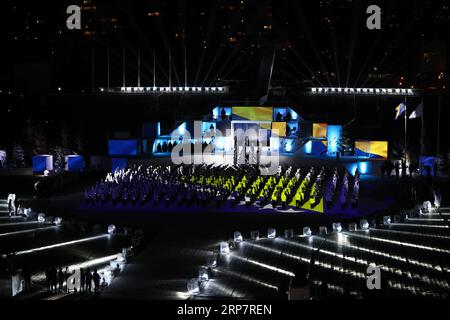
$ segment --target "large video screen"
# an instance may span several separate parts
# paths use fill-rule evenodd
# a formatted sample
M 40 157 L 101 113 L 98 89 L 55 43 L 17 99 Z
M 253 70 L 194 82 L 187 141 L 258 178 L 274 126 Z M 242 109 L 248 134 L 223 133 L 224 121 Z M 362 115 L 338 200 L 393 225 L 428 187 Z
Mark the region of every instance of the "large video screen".
M 286 122 L 273 122 L 272 125 L 272 132 L 277 134 L 280 137 L 285 137 L 286 135 Z
M 273 107 L 241 107 L 232 107 L 232 120 L 236 120 L 257 121 L 272 121 L 273 113 Z
M 388 157 L 388 142 L 386 141 L 356 141 L 355 143 L 355 147 L 356 155 L 359 156 L 363 156 L 371 158 L 378 158 L 387 159 Z
M 313 138 L 325 138 L 327 137 L 327 133 L 328 125 L 325 123 L 313 123 Z

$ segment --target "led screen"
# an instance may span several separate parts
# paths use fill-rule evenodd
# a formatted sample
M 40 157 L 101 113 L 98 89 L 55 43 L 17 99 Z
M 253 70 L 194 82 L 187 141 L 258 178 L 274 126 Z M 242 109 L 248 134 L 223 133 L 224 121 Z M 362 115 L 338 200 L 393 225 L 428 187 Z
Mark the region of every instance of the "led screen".
M 258 121 L 272 121 L 273 109 L 272 107 L 232 107 L 232 120 L 237 120 Z

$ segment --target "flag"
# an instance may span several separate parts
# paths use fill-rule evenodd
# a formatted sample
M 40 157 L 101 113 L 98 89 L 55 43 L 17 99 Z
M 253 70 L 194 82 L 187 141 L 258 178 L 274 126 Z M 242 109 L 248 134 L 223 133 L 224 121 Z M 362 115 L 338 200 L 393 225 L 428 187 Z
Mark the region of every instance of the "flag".
M 396 107 L 396 114 L 395 119 L 398 119 L 406 110 L 406 105 L 405 103 L 401 103 L 400 105 Z
M 409 119 L 414 119 L 419 118 L 423 116 L 423 99 L 422 101 L 417 107 L 411 114 L 409 117 Z

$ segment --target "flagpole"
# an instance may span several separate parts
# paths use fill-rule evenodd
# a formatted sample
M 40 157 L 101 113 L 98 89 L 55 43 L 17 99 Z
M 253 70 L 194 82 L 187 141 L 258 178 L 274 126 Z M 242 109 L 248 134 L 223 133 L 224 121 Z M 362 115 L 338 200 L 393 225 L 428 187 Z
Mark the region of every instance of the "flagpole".
M 405 121 L 405 136 L 404 153 L 404 157 L 405 163 L 407 160 L 407 112 L 406 95 L 404 99 L 405 107 L 404 117 Z
M 420 171 L 422 174 L 423 168 L 423 163 L 422 159 L 424 154 L 424 114 L 423 99 L 422 102 L 422 106 L 421 123 L 421 140 L 420 157 L 419 161 L 420 165 Z

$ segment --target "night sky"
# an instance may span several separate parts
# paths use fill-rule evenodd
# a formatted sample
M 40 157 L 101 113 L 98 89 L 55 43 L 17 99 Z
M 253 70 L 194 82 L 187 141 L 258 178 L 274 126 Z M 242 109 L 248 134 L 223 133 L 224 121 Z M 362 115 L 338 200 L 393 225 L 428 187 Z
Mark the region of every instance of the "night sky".
M 351 124 L 348 129 L 356 135 L 376 139 L 396 139 L 402 132 L 401 124 L 393 120 L 394 110 L 402 98 L 319 98 L 303 94 L 310 86 L 387 87 L 417 88 L 423 91 L 425 106 L 428 152 L 435 152 L 438 97 L 442 96 L 442 120 L 448 116 L 448 39 L 450 20 L 450 1 L 352 1 L 348 0 L 312 1 L 203 0 L 189 1 L 3 1 L 0 13 L 0 38 L 2 45 L 0 67 L 0 116 L 2 120 L 0 148 L 9 148 L 14 141 L 22 142 L 27 121 L 42 129 L 49 144 L 58 144 L 60 129 L 66 125 L 72 137 L 83 137 L 86 153 L 103 153 L 107 136 L 118 130 L 126 130 L 138 136 L 140 125 L 146 121 L 164 120 L 170 122 L 180 118 L 205 114 L 216 105 L 228 100 L 254 104 L 264 92 L 264 77 L 275 53 L 270 101 L 291 105 L 309 120 Z M 127 86 L 138 86 L 138 56 L 140 56 L 140 80 L 142 86 L 153 86 L 154 77 L 157 86 L 167 86 L 169 82 L 169 61 L 171 61 L 171 83 L 175 86 L 198 86 L 225 85 L 230 87 L 230 95 L 225 97 L 125 97 L 99 93 L 99 89 L 108 87 L 108 50 L 109 54 L 109 87 L 122 87 L 124 79 Z M 65 26 L 67 5 L 76 4 L 82 8 L 82 30 L 70 31 Z M 366 7 L 377 3 L 382 9 L 382 30 L 366 29 Z M 420 98 L 410 99 L 411 109 L 419 104 Z M 411 130 L 411 140 L 416 140 L 417 130 Z M 442 150 L 449 149 L 444 140 Z M 154 56 L 156 73 L 152 72 Z M 123 68 L 125 51 L 125 73 Z

